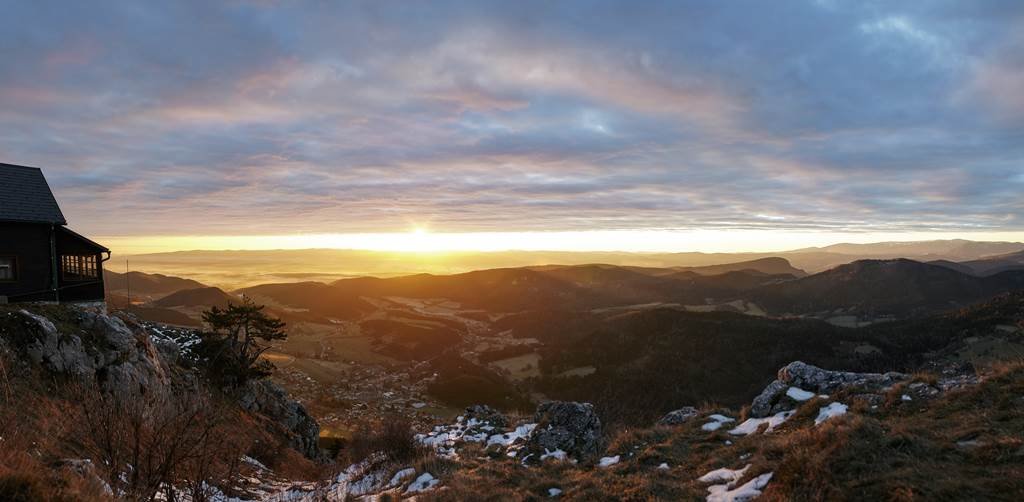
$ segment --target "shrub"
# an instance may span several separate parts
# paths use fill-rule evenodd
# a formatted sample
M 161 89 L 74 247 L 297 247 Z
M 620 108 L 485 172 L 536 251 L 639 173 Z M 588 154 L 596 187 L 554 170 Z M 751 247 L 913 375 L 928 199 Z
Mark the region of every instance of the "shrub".
M 78 454 L 94 461 L 100 475 L 115 491 L 133 499 L 148 500 L 172 486 L 188 492 L 196 502 L 208 499 L 209 487 L 236 476 L 240 457 L 248 447 L 230 433 L 231 414 L 226 405 L 205 394 L 163 394 L 154 392 L 140 396 L 125 396 L 106 393 L 92 387 L 72 390 L 79 396 L 73 422 L 77 427 L 68 433 L 67 441 L 78 446 Z
M 396 416 L 385 417 L 378 430 L 373 430 L 366 426 L 359 429 L 353 437 L 346 451 L 349 462 L 357 462 L 376 454 L 382 454 L 387 460 L 399 463 L 407 463 L 421 458 L 430 453 L 428 449 L 416 441 L 414 437 L 415 433 L 409 420 L 405 418 Z

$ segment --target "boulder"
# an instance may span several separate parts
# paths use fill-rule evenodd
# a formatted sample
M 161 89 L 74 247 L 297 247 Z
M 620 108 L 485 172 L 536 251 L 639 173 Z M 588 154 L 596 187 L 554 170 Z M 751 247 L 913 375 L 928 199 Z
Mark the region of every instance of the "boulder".
M 884 373 L 861 373 L 841 371 L 830 371 L 798 361 L 783 367 L 778 374 L 778 379 L 791 385 L 810 391 L 820 393 L 829 393 L 843 388 L 854 387 L 860 387 L 868 389 L 879 389 L 891 386 L 910 377 L 906 374 L 894 372 Z
M 761 418 L 771 415 L 782 407 L 791 409 L 790 403 L 785 403 L 787 390 L 791 387 L 795 387 L 818 394 L 828 394 L 844 388 L 856 387 L 870 392 L 881 391 L 896 383 L 909 379 L 908 375 L 894 372 L 884 373 L 862 373 L 826 370 L 800 361 L 795 361 L 780 369 L 777 375 L 777 379 L 770 384 L 753 400 L 750 413 L 752 417 Z
M 602 425 L 591 403 L 553 401 L 541 404 L 537 409 L 533 420 L 538 424 L 523 451 L 526 455 L 535 460 L 545 453 L 560 450 L 579 461 L 588 461 L 598 456 L 602 449 Z
M 658 421 L 656 425 L 669 426 L 674 426 L 681 425 L 698 416 L 700 411 L 690 405 L 682 408 L 672 411 L 667 414 Z
M 309 458 L 314 459 L 319 459 L 323 456 L 319 448 L 319 425 L 314 418 L 309 415 L 302 404 L 289 398 L 285 390 L 276 384 L 265 380 L 250 380 L 241 389 L 238 399 L 240 406 L 245 410 L 262 415 L 282 428 L 288 437 L 290 446 Z
M 784 396 L 789 387 L 787 383 L 780 380 L 773 380 L 752 402 L 750 416 L 757 418 L 762 418 L 771 415 L 774 407 L 779 399 Z

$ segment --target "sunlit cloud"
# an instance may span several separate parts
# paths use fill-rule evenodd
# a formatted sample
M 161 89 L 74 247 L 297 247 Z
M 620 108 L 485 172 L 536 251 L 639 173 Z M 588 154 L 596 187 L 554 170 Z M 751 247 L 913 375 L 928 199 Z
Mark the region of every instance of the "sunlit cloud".
M 526 1 L 417 4 L 190 2 L 144 6 L 23 3 L 5 13 L 7 33 L 0 46 L 0 161 L 43 166 L 72 224 L 83 232 L 115 238 L 168 236 L 348 235 L 386 246 L 371 235 L 405 235 L 417 224 L 429 229 L 430 240 L 451 247 L 469 234 L 537 235 L 558 246 L 558 231 L 580 246 L 599 235 L 607 248 L 626 231 L 648 247 L 714 245 L 701 239 L 639 237 L 707 231 L 753 241 L 763 232 L 835 234 L 1024 231 L 1021 171 L 1024 156 L 1020 6 L 855 4 L 816 2 L 747 6 Z M 347 237 L 333 245 L 358 246 Z

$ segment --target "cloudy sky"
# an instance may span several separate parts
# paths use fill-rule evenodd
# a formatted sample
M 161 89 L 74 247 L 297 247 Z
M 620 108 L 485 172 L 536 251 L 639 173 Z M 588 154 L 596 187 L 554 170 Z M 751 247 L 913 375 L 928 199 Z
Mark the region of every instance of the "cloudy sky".
M 1024 2 L 895 1 L 675 2 L 598 1 L 432 2 L 304 2 L 298 1 L 54 2 L 38 0 L 5 4 L 0 41 L 0 161 L 43 167 L 73 227 L 101 237 L 405 233 L 416 227 L 438 233 L 627 231 L 632 232 L 786 232 L 872 235 L 977 232 L 1023 235 L 1024 214 Z

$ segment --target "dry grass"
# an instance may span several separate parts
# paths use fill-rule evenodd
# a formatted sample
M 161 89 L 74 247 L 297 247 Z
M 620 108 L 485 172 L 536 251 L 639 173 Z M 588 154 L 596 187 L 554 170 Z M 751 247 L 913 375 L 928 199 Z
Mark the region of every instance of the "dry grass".
M 101 396 L 94 389 L 56 379 L 7 353 L 0 342 L 0 366 L 6 370 L 6 379 L 0 374 L 0 501 L 32 500 L 77 501 L 110 500 L 109 486 L 130 498 L 149 499 L 163 482 L 171 479 L 178 488 L 205 490 L 204 483 L 217 485 L 237 474 L 241 457 L 246 454 L 253 456 L 289 479 L 324 479 L 328 473 L 287 446 L 282 437 L 269 433 L 260 419 L 240 411 L 229 396 L 188 394 L 179 403 L 149 402 L 139 397 L 119 402 Z M 111 468 L 103 460 L 114 458 L 121 468 Z M 259 445 L 274 445 L 256 455 Z M 91 459 L 91 465 L 84 463 L 81 459 Z M 124 469 L 129 462 L 135 469 Z
M 1024 500 L 1024 369 L 1024 363 L 1003 364 L 980 385 L 950 392 L 933 400 L 915 398 L 911 403 L 900 400 L 903 388 L 892 389 L 897 398 L 872 409 L 864 405 L 851 406 L 849 414 L 813 426 L 819 409 L 832 401 L 849 402 L 856 389 L 836 393 L 830 400 L 815 398 L 801 405 L 791 419 L 771 433 L 737 438 L 721 431 L 710 433 L 700 430 L 703 420 L 696 420 L 676 428 L 660 427 L 620 430 L 609 442 L 608 455 L 622 455 L 622 463 L 606 469 L 555 462 L 540 468 L 525 468 L 513 459 L 479 460 L 470 452 L 444 478 L 445 489 L 427 496 L 426 500 L 547 500 L 549 488 L 563 489 L 562 500 L 698 500 L 707 495 L 706 485 L 695 480 L 704 473 L 721 467 L 738 468 L 751 465 L 743 482 L 765 472 L 775 473 L 759 501 L 815 500 Z M 934 382 L 932 375 L 921 374 L 911 381 Z M 668 463 L 670 470 L 657 469 L 660 463 Z M 709 407 L 704 413 L 724 411 Z

